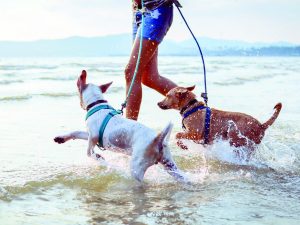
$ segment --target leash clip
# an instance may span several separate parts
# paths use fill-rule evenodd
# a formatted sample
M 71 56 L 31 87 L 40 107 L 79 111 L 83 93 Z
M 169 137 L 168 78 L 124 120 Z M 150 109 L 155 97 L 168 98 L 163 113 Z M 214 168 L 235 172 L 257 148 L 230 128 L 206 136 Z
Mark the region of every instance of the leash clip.
M 208 96 L 206 92 L 202 92 L 204 93 L 201 93 L 201 96 L 204 100 L 207 107 L 208 97 Z
M 125 102 L 121 104 L 121 109 L 116 111 L 118 112 L 118 113 L 122 115 L 123 115 L 123 111 L 125 107 L 126 109 L 126 104 L 127 106 L 126 102 Z

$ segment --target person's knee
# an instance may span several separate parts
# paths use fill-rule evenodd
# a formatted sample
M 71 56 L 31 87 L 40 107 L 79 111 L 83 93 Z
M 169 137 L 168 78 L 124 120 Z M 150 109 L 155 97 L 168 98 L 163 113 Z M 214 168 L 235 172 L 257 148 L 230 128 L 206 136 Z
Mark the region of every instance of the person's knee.
M 151 76 L 149 75 L 151 74 L 146 73 L 148 74 L 143 74 L 142 78 L 141 82 L 142 80 L 142 84 L 146 85 L 144 86 L 152 87 L 153 85 L 153 80 Z
M 125 77 L 125 79 L 126 83 L 130 83 L 132 79 L 134 74 L 134 70 L 129 66 L 131 65 L 127 65 L 124 71 Z
M 132 66 L 127 66 L 125 69 L 124 74 L 125 72 L 125 80 L 127 85 L 131 83 L 134 76 L 135 70 L 135 68 L 130 67 Z M 141 83 L 141 77 L 139 73 L 137 73 L 135 79 L 135 83 Z

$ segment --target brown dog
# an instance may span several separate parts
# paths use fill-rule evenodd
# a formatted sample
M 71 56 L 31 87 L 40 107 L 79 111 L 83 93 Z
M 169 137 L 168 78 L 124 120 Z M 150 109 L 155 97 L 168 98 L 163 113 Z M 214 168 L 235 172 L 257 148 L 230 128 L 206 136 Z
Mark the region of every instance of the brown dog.
M 207 134 L 209 138 L 206 144 L 212 144 L 215 139 L 219 138 L 229 141 L 230 145 L 237 147 L 245 146 L 249 148 L 251 153 L 254 149 L 255 145 L 259 144 L 264 136 L 265 130 L 274 123 L 279 114 L 282 107 L 282 103 L 279 103 L 274 107 L 275 111 L 271 118 L 266 122 L 262 124 L 257 120 L 249 115 L 243 113 L 233 112 L 227 112 L 211 108 L 210 125 Z M 182 143 L 181 139 L 187 139 L 192 140 L 198 143 L 204 143 L 206 110 L 203 102 L 196 100 L 196 95 L 192 92 L 196 86 L 186 88 L 180 87 L 174 88 L 168 92 L 165 99 L 157 104 L 162 109 L 173 109 L 180 110 L 181 115 L 184 115 L 182 124 L 185 129 L 185 132 L 181 132 L 176 134 L 177 143 L 183 150 L 188 148 Z M 204 109 L 201 110 L 202 106 Z

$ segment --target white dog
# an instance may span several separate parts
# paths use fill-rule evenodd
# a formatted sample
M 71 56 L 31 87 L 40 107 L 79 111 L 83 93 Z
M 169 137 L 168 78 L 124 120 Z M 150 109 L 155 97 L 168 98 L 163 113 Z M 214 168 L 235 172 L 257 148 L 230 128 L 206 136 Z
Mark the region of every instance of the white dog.
M 167 144 L 173 124 L 170 124 L 158 135 L 151 129 L 135 121 L 124 118 L 108 105 L 106 100 L 104 100 L 103 95 L 111 84 L 111 83 L 101 85 L 100 87 L 93 84 L 86 84 L 87 71 L 82 71 L 82 73 L 79 77 L 77 82 L 82 108 L 88 111 L 86 122 L 88 132 L 78 131 L 72 132 L 68 134 L 56 137 L 54 141 L 60 144 L 72 139 L 81 139 L 88 140 L 88 145 L 87 152 L 88 156 L 92 157 L 98 160 L 104 160 L 99 154 L 95 154 L 93 148 L 94 150 L 95 145 L 99 145 L 105 149 L 132 155 L 131 164 L 131 173 L 134 178 L 141 182 L 142 182 L 146 171 L 149 167 L 155 164 L 160 163 L 164 166 L 165 170 L 177 180 L 182 182 L 186 182 L 185 178 L 174 162 Z M 103 125 L 105 122 L 107 126 Z

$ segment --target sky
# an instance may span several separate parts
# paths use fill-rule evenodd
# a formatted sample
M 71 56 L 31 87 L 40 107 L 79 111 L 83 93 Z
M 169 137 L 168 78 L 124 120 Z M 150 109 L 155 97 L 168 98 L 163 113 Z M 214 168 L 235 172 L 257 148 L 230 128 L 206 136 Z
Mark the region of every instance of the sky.
M 131 11 L 131 0 L 13 0 L 0 0 L 0 41 L 28 41 L 44 39 L 58 39 L 73 36 L 83 36 L 90 37 L 124 33 L 131 33 L 132 14 Z M 182 11 L 197 37 L 208 37 L 220 39 L 235 40 L 241 40 L 251 42 L 276 42 L 281 41 L 300 44 L 300 0 L 180 0 L 183 6 Z M 190 38 L 190 35 L 176 9 L 174 9 L 174 19 L 173 24 L 166 38 L 179 41 Z

